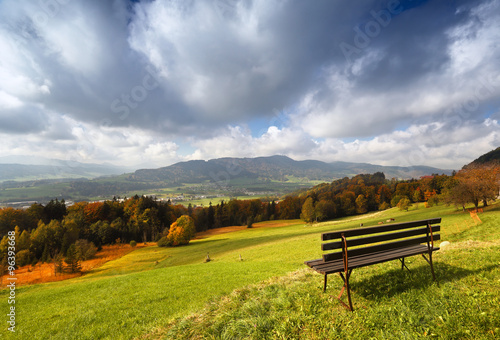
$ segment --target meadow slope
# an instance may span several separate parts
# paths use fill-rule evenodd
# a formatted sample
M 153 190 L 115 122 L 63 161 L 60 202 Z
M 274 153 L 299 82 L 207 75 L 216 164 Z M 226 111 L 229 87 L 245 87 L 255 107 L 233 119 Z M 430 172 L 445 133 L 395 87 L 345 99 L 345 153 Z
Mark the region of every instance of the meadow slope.
M 136 250 L 81 277 L 65 281 L 19 287 L 16 291 L 16 334 L 11 334 L 5 326 L 1 331 L 2 336 L 21 339 L 62 339 L 201 338 L 399 338 L 413 338 L 433 335 L 442 338 L 494 338 L 499 336 L 500 318 L 499 298 L 500 284 L 500 205 L 491 206 L 479 215 L 483 223 L 477 224 L 468 215 L 451 207 L 440 206 L 426 209 L 422 206 L 404 213 L 394 209 L 359 217 L 309 225 L 297 220 L 280 227 L 271 227 L 273 222 L 259 224 L 254 228 L 214 235 L 193 241 L 189 246 L 174 248 L 148 247 Z M 396 269 L 398 265 L 391 262 L 361 269 L 354 273 L 352 281 L 356 311 L 348 314 L 330 294 L 336 295 L 341 280 L 330 279 L 329 294 L 321 294 L 322 277 L 305 268 L 303 262 L 320 256 L 320 232 L 373 224 L 393 217 L 399 222 L 442 216 L 442 241 L 447 240 L 452 244 L 435 254 L 436 271 L 439 283 L 433 283 L 427 265 L 418 257 L 409 260 L 410 273 Z M 7 292 L 4 288 L 0 293 L 0 311 L 8 313 Z M 207 252 L 212 260 L 205 264 Z

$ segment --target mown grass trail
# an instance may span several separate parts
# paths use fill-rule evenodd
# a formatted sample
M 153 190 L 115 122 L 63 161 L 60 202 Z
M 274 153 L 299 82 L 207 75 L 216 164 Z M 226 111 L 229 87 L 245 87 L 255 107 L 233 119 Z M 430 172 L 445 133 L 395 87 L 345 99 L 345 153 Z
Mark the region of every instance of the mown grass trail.
M 225 338 L 370 338 L 411 338 L 435 335 L 444 338 L 498 337 L 500 276 L 499 272 L 500 208 L 495 205 L 480 215 L 483 223 L 476 226 L 469 216 L 452 208 L 440 206 L 402 212 L 392 209 L 379 213 L 366 215 L 363 219 L 350 218 L 308 226 L 298 220 L 290 226 L 271 228 L 252 228 L 193 241 L 189 246 L 176 248 L 150 247 L 139 249 L 82 277 L 66 281 L 22 287 L 16 291 L 16 339 L 127 339 L 144 336 L 174 338 L 192 337 Z M 388 263 L 360 269 L 354 273 L 352 283 L 357 311 L 347 314 L 330 295 L 321 293 L 322 277 L 305 268 L 303 261 L 319 257 L 320 232 L 373 224 L 391 217 L 398 222 L 442 216 L 442 240 L 452 241 L 451 246 L 436 253 L 435 263 L 439 284 L 432 283 L 427 264 L 415 256 L 408 264 L 413 273 L 400 272 L 398 264 Z M 7 311 L 7 291 L 0 291 L 0 311 Z M 329 292 L 336 296 L 341 281 L 331 278 Z M 207 251 L 213 261 L 204 263 Z M 11 338 L 5 327 L 0 333 Z M 265 285 L 259 283 L 274 278 Z

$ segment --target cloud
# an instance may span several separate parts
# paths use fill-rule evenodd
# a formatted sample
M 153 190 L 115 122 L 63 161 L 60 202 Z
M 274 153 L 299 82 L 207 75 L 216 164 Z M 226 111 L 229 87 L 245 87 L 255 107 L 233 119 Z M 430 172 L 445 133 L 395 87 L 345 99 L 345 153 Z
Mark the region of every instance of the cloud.
M 309 134 L 319 137 L 372 137 L 416 122 L 441 121 L 448 119 L 450 109 L 455 115 L 458 108 L 467 112 L 462 121 L 473 118 L 481 120 L 485 119 L 485 106 L 498 105 L 500 94 L 499 71 L 496 67 L 500 54 L 497 43 L 499 37 L 498 4 L 488 3 L 462 13 L 451 19 L 437 20 L 443 13 L 428 3 L 417 10 L 405 12 L 394 18 L 361 54 L 349 68 L 333 64 L 325 69 L 323 81 L 303 96 L 298 111 L 294 116 L 295 125 L 304 127 Z
M 6 109 L 0 110 L 0 132 L 8 134 L 29 133 L 37 132 L 44 129 L 46 125 L 46 117 L 44 112 L 37 107 L 31 105 L 27 107 L 16 107 L 12 109 Z
M 367 139 L 347 141 L 336 138 L 314 139 L 302 130 L 294 130 L 287 128 L 280 129 L 274 126 L 270 127 L 267 132 L 258 137 L 253 137 L 250 131 L 238 126 L 229 126 L 226 131 L 219 131 L 219 137 L 205 140 L 194 143 L 198 148 L 193 154 L 195 159 L 206 159 L 222 157 L 254 157 L 284 154 L 298 160 L 317 159 L 327 162 L 339 161 L 368 163 L 399 166 L 415 166 L 423 164 L 445 169 L 459 169 L 480 154 L 492 150 L 491 146 L 500 144 L 500 126 L 499 121 L 488 119 L 481 123 L 470 121 L 462 125 L 456 130 L 456 134 L 450 134 L 446 125 L 439 123 L 432 123 L 420 125 L 412 125 L 403 130 L 398 130 Z
M 252 0 L 176 1 L 54 1 L 23 2 L 5 0 L 0 3 L 0 136 L 15 139 L 0 148 L 4 154 L 41 153 L 83 161 L 112 161 L 118 164 L 162 166 L 184 159 L 283 154 L 299 159 L 342 160 L 385 164 L 422 162 L 428 165 L 457 167 L 498 146 L 498 128 L 500 97 L 499 42 L 500 38 L 500 4 L 496 1 L 370 1 L 361 3 L 322 1 L 308 2 Z

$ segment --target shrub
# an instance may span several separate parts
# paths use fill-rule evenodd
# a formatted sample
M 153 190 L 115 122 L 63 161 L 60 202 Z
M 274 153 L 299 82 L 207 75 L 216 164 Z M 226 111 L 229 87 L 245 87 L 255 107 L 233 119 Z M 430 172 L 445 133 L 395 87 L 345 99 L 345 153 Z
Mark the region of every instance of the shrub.
M 16 258 L 16 264 L 20 267 L 27 265 L 32 263 L 34 256 L 34 254 L 30 251 L 27 249 L 25 249 L 18 252 L 17 251 Z
M 164 236 L 159 239 L 161 240 L 158 240 L 157 245 L 160 247 L 164 247 L 171 246 L 171 244 L 168 239 L 167 236 Z
M 381 210 L 385 210 L 391 208 L 391 205 L 389 203 L 385 202 L 384 201 L 381 205 L 380 203 L 379 210 L 383 211 Z
M 137 243 L 135 240 L 131 240 L 130 242 L 130 246 L 135 247 L 136 247 Z
M 439 197 L 438 199 L 437 195 L 433 195 L 435 196 L 430 197 L 427 202 L 429 207 L 431 207 L 435 205 L 438 205 L 439 201 Z
M 97 251 L 97 247 L 92 242 L 88 242 L 88 241 L 84 239 L 81 239 L 75 242 L 75 243 L 77 255 L 77 258 L 82 261 L 88 260 L 94 257 Z

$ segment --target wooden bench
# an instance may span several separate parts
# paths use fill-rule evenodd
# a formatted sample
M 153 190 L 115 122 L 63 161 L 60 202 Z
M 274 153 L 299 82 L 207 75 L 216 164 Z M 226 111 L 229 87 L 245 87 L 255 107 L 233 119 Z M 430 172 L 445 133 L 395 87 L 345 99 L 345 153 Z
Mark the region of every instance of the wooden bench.
M 306 261 L 305 264 L 324 275 L 324 287 L 322 291 L 326 291 L 328 274 L 338 273 L 344 282 L 338 298 L 345 307 L 352 311 L 353 309 L 350 293 L 349 280 L 353 269 L 393 260 L 398 259 L 402 262 L 402 269 L 407 268 L 404 262 L 405 257 L 421 254 L 430 265 L 433 278 L 435 281 L 435 276 L 432 261 L 432 252 L 440 249 L 434 246 L 434 241 L 440 240 L 440 226 L 435 224 L 441 222 L 441 218 L 430 219 L 410 222 L 389 224 L 323 233 L 321 241 L 329 241 L 322 244 L 322 251 L 335 251 L 323 254 L 322 259 Z M 340 300 L 345 290 L 347 290 L 349 306 Z

